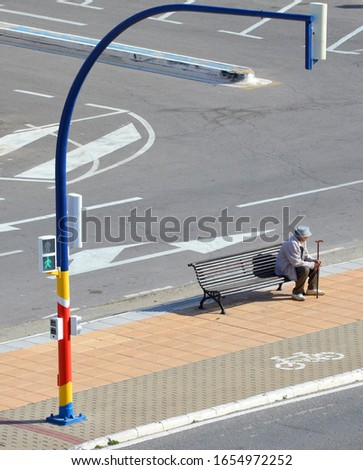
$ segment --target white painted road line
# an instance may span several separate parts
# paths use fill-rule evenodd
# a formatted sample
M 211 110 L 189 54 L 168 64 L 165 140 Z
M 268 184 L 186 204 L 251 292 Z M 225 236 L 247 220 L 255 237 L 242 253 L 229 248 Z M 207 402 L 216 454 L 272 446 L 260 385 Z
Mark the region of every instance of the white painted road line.
M 71 5 L 79 7 L 94 9 L 99 10 L 104 10 L 102 9 L 104 8 L 100 7 L 89 5 L 93 3 L 93 0 L 84 0 L 83 3 L 76 3 L 66 0 L 57 0 L 57 3 L 61 3 L 69 5 Z
M 54 218 L 56 213 L 51 214 L 15 221 L 3 223 L 0 224 L 0 233 L 10 231 L 16 230 L 20 230 L 14 225 L 20 225 L 28 223 L 36 222 L 47 219 Z M 124 204 L 130 202 L 141 200 L 142 198 L 138 197 L 129 198 L 117 201 L 112 201 L 108 203 L 101 204 L 93 206 L 89 206 L 84 208 L 85 210 L 89 210 L 121 204 Z
M 153 290 L 144 291 L 133 294 L 124 295 L 124 298 L 132 298 L 140 296 L 142 296 L 158 292 L 171 289 L 174 287 L 172 286 L 166 286 L 162 288 L 151 289 Z
M 137 201 L 142 200 L 142 198 L 140 197 L 132 197 L 134 198 L 123 199 L 125 200 L 116 201 L 100 204 L 95 205 L 91 206 L 88 206 L 83 209 L 87 210 L 92 210 L 100 208 L 108 207 L 121 204 L 125 204 L 125 203 Z
M 24 251 L 22 250 L 13 250 L 15 251 L 0 253 L 0 257 L 8 256 L 11 255 L 21 253 Z
M 330 250 L 325 250 L 320 252 L 320 255 L 324 255 L 326 254 L 335 252 L 344 250 L 344 247 L 336 247 L 338 248 L 328 249 Z
M 242 208 L 262 204 L 273 202 L 281 200 L 293 198 L 308 195 L 331 190 L 347 187 L 363 183 L 363 180 L 358 180 L 356 181 L 350 182 L 336 185 L 317 189 L 303 192 L 295 193 L 278 197 L 257 201 L 252 202 L 238 205 L 236 207 Z
M 26 90 L 16 89 L 15 88 L 14 92 L 26 94 L 32 95 L 40 97 L 49 98 L 54 98 L 54 96 L 40 93 L 38 93 Z
M 69 24 L 80 26 L 85 26 L 88 24 L 71 21 L 56 18 L 47 16 L 37 15 L 30 13 L 18 11 L 11 10 L 0 8 L 0 12 L 16 15 L 30 17 L 49 21 L 54 22 Z
M 363 31 L 363 25 L 358 28 L 335 43 L 329 47 L 328 46 L 327 51 L 332 52 L 343 54 L 354 54 L 358 55 L 360 53 L 357 51 L 337 51 L 336 48 L 353 37 L 359 33 Z
M 30 182 L 49 183 L 54 183 L 54 180 L 47 180 L 33 179 L 29 179 L 23 180 L 18 178 L 12 177 L 0 177 L 1 182 L 2 181 L 6 181 L 21 182 L 21 183 L 25 182 L 29 183 Z
M 54 217 L 55 217 L 55 214 L 48 214 L 50 215 L 40 216 L 36 217 L 27 219 L 20 220 L 6 223 L 1 223 L 0 226 L 0 233 L 3 232 L 13 231 L 16 230 L 21 230 L 18 228 L 13 226 L 27 223 L 32 222 L 36 222 Z
M 272 19 L 270 18 L 265 18 L 260 21 L 254 25 L 243 31 L 239 33 L 237 32 L 233 32 L 224 30 L 220 30 L 217 32 L 221 32 L 223 33 L 236 35 L 243 36 L 256 39 L 263 39 L 263 37 L 251 35 L 247 34 L 250 32 L 261 26 L 267 22 L 268 22 Z M 280 10 L 278 10 L 278 13 L 283 13 L 287 11 L 300 3 L 301 3 L 302 0 L 295 0 L 294 2 L 288 5 Z
M 168 18 L 172 15 L 176 13 L 174 12 L 169 12 L 162 15 L 155 17 L 149 17 L 148 19 L 159 21 L 161 21 L 176 24 L 183 24 L 182 22 L 170 20 L 166 19 Z M 185 4 L 191 4 L 195 3 L 195 0 L 188 0 L 183 3 Z

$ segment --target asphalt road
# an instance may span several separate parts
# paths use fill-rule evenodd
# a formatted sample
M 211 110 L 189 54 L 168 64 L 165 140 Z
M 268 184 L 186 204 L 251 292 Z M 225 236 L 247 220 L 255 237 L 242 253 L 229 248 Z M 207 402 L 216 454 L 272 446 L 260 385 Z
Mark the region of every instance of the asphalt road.
M 194 273 L 186 266 L 189 262 L 241 249 L 241 233 L 248 234 L 255 228 L 277 238 L 256 238 L 247 248 L 270 241 L 281 242 L 294 222 L 302 220 L 313 231 L 312 252 L 315 238 L 325 239 L 322 251 L 327 260 L 338 261 L 361 256 L 363 225 L 361 215 L 362 167 L 361 150 L 363 142 L 361 126 L 363 112 L 361 87 L 362 37 L 361 5 L 346 5 L 329 1 L 328 53 L 326 61 L 317 63 L 312 71 L 304 70 L 303 25 L 271 20 L 263 23 L 256 19 L 179 13 L 154 20 L 147 20 L 125 32 L 118 42 L 251 67 L 257 76 L 271 81 L 269 86 L 245 88 L 215 85 L 96 63 L 81 91 L 73 114 L 68 152 L 68 191 L 82 194 L 85 211 L 84 249 L 71 251 L 71 307 L 80 309 L 117 301 L 141 292 L 164 292 L 195 283 Z M 0 160 L 1 251 L 1 306 L 0 328 L 9 327 L 53 315 L 56 309 L 56 284 L 38 272 L 37 237 L 55 233 L 53 163 L 58 123 L 69 88 L 82 63 L 82 59 L 2 43 L 0 38 L 2 63 L 1 82 L 2 107 L 0 133 L 3 145 Z M 100 39 L 117 23 L 137 12 L 160 2 L 79 1 L 69 2 L 54 1 L 40 6 L 38 1 L 23 1 L 0 6 L 1 21 Z M 307 4 L 249 0 L 242 7 L 277 11 L 287 7 L 290 12 L 307 13 Z M 213 235 L 233 237 L 228 242 L 222 239 L 194 242 Z M 225 1 L 223 6 L 240 7 L 240 1 Z M 108 146 L 112 140 L 114 148 L 105 150 L 105 135 Z
M 122 447 L 123 449 L 162 450 L 180 450 L 185 449 L 194 450 L 217 450 L 221 449 L 244 450 L 361 450 L 363 437 L 362 417 L 363 413 L 362 400 L 362 385 L 360 385 L 313 396 L 276 405 L 243 413 L 228 419 L 220 419 L 207 424 L 191 426 L 188 430 L 173 433 L 159 438 L 146 440 L 132 446 Z

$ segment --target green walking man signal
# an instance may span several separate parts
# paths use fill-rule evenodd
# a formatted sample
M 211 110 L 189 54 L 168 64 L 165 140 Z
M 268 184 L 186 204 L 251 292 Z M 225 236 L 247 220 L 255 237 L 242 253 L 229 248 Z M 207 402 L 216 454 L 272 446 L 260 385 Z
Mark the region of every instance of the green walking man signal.
M 45 273 L 57 270 L 56 251 L 56 237 L 51 235 L 44 236 L 38 237 L 38 243 L 39 265 L 39 269 L 41 273 Z

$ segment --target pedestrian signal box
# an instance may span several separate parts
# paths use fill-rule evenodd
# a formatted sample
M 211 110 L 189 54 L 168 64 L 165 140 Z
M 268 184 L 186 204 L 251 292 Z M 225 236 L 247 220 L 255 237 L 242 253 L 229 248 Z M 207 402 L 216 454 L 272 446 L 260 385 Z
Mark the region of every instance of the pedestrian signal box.
M 38 237 L 38 245 L 39 265 L 39 269 L 41 273 L 45 273 L 57 270 L 56 251 L 56 237 L 49 235 Z
M 51 318 L 50 321 L 50 335 L 51 339 L 60 340 L 64 339 L 63 338 L 63 319 L 61 318 Z

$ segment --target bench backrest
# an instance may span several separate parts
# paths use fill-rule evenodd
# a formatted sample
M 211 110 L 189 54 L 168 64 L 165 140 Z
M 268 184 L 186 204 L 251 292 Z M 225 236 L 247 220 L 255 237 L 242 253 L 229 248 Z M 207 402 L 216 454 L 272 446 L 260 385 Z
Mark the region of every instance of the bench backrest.
M 213 289 L 213 286 L 219 286 L 231 284 L 238 281 L 259 278 L 268 278 L 276 276 L 274 270 L 275 270 L 276 256 L 282 244 L 280 244 L 239 254 L 202 261 L 188 264 L 194 267 L 197 278 L 201 286 L 207 289 Z

